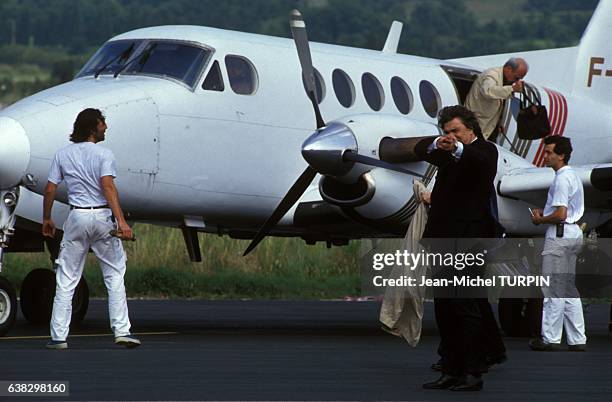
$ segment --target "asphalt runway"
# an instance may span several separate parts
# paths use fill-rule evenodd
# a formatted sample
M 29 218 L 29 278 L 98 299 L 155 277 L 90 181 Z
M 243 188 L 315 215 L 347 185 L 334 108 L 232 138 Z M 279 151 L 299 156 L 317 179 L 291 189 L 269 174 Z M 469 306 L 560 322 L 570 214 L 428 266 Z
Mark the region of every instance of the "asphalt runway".
M 115 346 L 109 331 L 105 300 L 92 300 L 88 314 L 82 325 L 72 331 L 68 350 L 45 350 L 48 329 L 27 324 L 21 318 L 9 335 L 0 339 L 0 381 L 69 381 L 70 395 L 58 399 L 81 400 L 383 400 L 572 401 L 608 401 L 612 399 L 612 334 L 607 332 L 608 305 L 590 305 L 586 315 L 589 349 L 586 353 L 564 352 L 531 352 L 524 338 L 506 338 L 509 361 L 492 369 L 485 377 L 485 387 L 482 392 L 460 394 L 449 391 L 426 391 L 420 388 L 422 383 L 438 377 L 428 366 L 438 358 L 435 352 L 439 339 L 436 332 L 431 303 L 426 303 L 423 339 L 417 348 L 411 348 L 402 340 L 382 332 L 377 321 L 379 306 L 378 302 L 226 301 L 159 301 L 131 300 L 129 304 L 133 329 L 144 343 L 140 348 L 128 350 Z M 45 400 L 49 397 L 13 397 L 0 400 Z

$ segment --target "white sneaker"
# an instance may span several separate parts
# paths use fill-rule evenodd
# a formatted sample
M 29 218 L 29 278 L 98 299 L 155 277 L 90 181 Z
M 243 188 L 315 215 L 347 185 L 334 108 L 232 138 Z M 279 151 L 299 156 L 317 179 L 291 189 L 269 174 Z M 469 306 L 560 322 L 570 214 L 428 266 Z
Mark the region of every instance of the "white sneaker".
M 115 338 L 115 344 L 119 345 L 124 346 L 127 348 L 133 348 L 137 347 L 141 345 L 141 341 L 132 335 L 126 335 L 122 336 L 119 336 Z
M 63 349 L 67 349 L 68 347 L 67 341 L 59 341 L 51 340 L 44 346 L 48 349 L 58 349 L 56 350 Z

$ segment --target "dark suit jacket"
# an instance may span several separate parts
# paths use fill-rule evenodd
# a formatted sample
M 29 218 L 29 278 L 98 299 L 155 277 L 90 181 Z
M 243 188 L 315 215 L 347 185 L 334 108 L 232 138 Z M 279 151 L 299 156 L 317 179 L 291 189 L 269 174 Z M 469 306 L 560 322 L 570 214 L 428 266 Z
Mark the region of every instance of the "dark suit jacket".
M 483 139 L 477 139 L 472 144 L 465 145 L 461 158 L 457 160 L 447 151 L 437 150 L 427 153 L 427 148 L 435 138 L 427 138 L 416 144 L 415 151 L 420 158 L 437 166 L 438 170 L 435 183 L 431 197 L 431 206 L 427 223 L 423 237 L 428 238 L 446 238 L 450 237 L 465 238 L 478 238 L 495 237 L 498 224 L 491 214 L 490 199 L 492 194 L 493 184 L 497 169 L 498 152 L 494 144 Z

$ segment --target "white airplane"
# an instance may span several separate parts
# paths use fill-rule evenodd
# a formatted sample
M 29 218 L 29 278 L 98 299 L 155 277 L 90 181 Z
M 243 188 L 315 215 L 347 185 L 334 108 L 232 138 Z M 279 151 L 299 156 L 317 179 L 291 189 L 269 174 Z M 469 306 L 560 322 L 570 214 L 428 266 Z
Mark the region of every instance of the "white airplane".
M 510 55 L 504 54 L 453 60 L 441 60 L 396 54 L 402 25 L 394 21 L 382 52 L 308 42 L 301 14 L 293 12 L 291 24 L 294 40 L 194 26 L 164 26 L 134 30 L 109 39 L 71 81 L 33 95 L 0 111 L 0 251 L 43 251 L 45 242 L 54 258 L 60 243 L 40 236 L 43 191 L 52 157 L 66 143 L 77 113 L 88 106 L 103 110 L 109 127 L 104 145 L 116 154 L 118 173 L 117 184 L 123 207 L 131 220 L 182 228 L 191 260 L 201 260 L 197 232 L 213 233 L 254 240 L 248 251 L 265 235 L 302 237 L 309 244 L 324 240 L 329 245 L 344 245 L 351 239 L 402 236 L 416 207 L 408 173 L 430 180 L 435 170 L 426 163 L 399 155 L 420 137 L 440 135 L 435 116 L 443 106 L 462 103 L 478 71 L 503 64 Z M 571 161 L 585 185 L 587 209 L 583 220 L 592 228 L 605 228 L 612 217 L 612 52 L 608 40 L 612 19 L 612 0 L 601 1 L 578 47 L 514 53 L 530 62 L 528 80 L 548 110 L 553 135 L 571 136 L 576 148 Z M 512 236 L 539 236 L 544 228 L 531 224 L 527 207 L 542 206 L 554 172 L 542 166 L 542 139 L 528 140 L 516 136 L 517 99 L 508 103 L 502 120 L 509 138 L 498 144 L 499 163 L 496 181 L 500 221 Z M 52 269 L 36 269 L 23 282 L 20 302 L 26 318 L 37 323 L 49 319 L 54 282 Z M 16 310 L 15 290 L 6 279 L 0 276 L 0 334 L 6 333 L 13 323 Z M 87 309 L 87 287 L 83 280 L 75 297 L 74 320 L 82 319 Z M 69 211 L 65 189 L 61 188 L 54 209 L 54 220 L 59 228 Z

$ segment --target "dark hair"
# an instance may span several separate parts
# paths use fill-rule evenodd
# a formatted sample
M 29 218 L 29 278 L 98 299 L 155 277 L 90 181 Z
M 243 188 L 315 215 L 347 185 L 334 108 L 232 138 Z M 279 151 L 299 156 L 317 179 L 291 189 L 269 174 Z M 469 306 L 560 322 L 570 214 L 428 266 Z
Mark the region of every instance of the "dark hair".
M 73 131 L 69 139 L 74 143 L 86 142 L 90 135 L 94 134 L 100 119 L 103 123 L 105 121 L 105 117 L 99 109 L 87 108 L 79 113 L 73 125 Z
M 564 155 L 563 160 L 565 164 L 568 164 L 573 150 L 570 138 L 557 135 L 553 135 L 544 138 L 544 142 L 546 145 L 553 144 L 555 145 L 553 149 L 554 153 L 558 155 Z
M 482 132 L 481 128 L 477 119 L 474 113 L 468 109 L 459 105 L 451 106 L 445 107 L 441 110 L 438 115 L 438 123 L 441 128 L 447 123 L 455 118 L 459 118 L 466 127 L 467 128 L 472 130 L 478 138 L 484 138 Z

